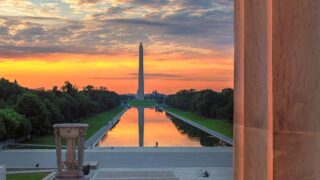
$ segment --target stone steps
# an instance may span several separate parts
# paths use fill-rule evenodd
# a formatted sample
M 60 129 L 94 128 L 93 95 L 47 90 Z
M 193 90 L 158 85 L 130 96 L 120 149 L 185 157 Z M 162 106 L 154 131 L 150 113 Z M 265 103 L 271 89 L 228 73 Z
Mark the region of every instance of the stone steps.
M 172 171 L 101 171 L 97 170 L 93 178 L 93 180 L 179 180 Z

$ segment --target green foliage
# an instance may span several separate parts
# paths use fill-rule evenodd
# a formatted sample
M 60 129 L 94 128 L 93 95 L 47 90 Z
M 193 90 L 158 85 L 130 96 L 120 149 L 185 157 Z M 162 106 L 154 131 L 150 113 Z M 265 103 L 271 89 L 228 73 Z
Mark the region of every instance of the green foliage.
M 3 99 L 1 99 L 0 102 L 0 109 L 7 107 L 6 106 L 6 105 Z
M 2 77 L 0 80 L 0 108 L 12 108 L 25 117 L 27 123 L 31 124 L 31 135 L 41 136 L 52 133 L 52 125 L 57 123 L 78 122 L 83 118 L 105 111 L 112 109 L 120 105 L 120 96 L 114 92 L 110 91 L 103 87 L 96 88 L 93 86 L 87 86 L 80 92 L 77 87 L 67 81 L 66 81 L 64 86 L 62 86 L 60 91 L 57 85 L 50 90 L 39 89 L 33 90 L 21 87 L 15 82 L 10 82 Z M 2 121 L 0 123 L 0 135 L 4 138 L 12 138 L 12 131 L 6 131 L 8 129 L 16 127 L 15 121 Z M 22 126 L 18 132 L 20 136 L 26 131 Z M 6 124 L 9 128 L 4 128 Z
M 188 90 L 182 90 L 173 95 L 166 96 L 165 103 L 168 105 L 182 110 L 189 111 L 193 112 L 202 116 L 218 119 L 223 119 L 229 121 L 231 124 L 233 121 L 233 89 L 228 88 L 223 90 L 220 92 L 216 92 L 208 89 L 200 91 L 195 91 L 194 89 Z
M 174 107 L 180 108 L 180 109 L 188 111 L 191 110 L 191 100 L 194 95 L 195 95 L 196 91 L 197 90 L 191 89 L 189 90 L 181 90 L 174 95 L 172 95 L 168 96 L 164 103 L 166 103 Z
M 89 125 L 89 127 L 86 134 L 86 139 L 90 138 L 93 134 L 97 132 L 100 128 L 113 119 L 114 115 L 115 116 L 123 110 L 124 109 L 120 107 L 116 107 L 116 108 L 106 111 L 108 112 L 103 112 L 93 116 L 86 118 L 85 118 L 80 121 L 81 123 L 85 123 Z M 27 143 L 36 144 L 51 145 L 55 145 L 54 135 L 52 134 L 48 134 L 50 135 L 41 136 L 33 138 L 32 141 L 26 142 Z M 65 143 L 63 142 L 62 142 L 63 144 Z
M 17 174 L 7 174 L 7 180 L 41 180 L 46 177 L 49 173 L 21 173 Z
M 25 117 L 19 114 L 12 109 L 10 108 L 6 108 L 4 109 L 0 109 L 0 139 L 15 138 L 25 136 L 29 133 L 31 129 L 31 125 L 30 122 L 25 119 Z
M 145 106 L 143 107 L 152 106 L 156 106 L 156 101 L 152 100 L 133 100 L 129 101 L 129 104 L 132 106 Z
M 103 87 L 95 88 L 92 86 L 88 86 L 83 89 L 83 91 L 81 92 L 90 97 L 90 100 L 96 102 L 99 108 L 98 110 L 101 112 L 101 111 L 105 111 L 113 108 L 119 106 L 121 102 L 120 97 L 117 93 L 110 91 Z
M 5 137 L 7 133 L 6 132 L 5 126 L 5 122 L 1 117 L 0 120 L 0 140 L 5 138 Z
M 72 96 L 76 96 L 78 92 L 77 86 L 76 88 L 74 85 L 73 85 L 68 81 L 66 81 L 64 86 L 61 87 L 62 91 Z
M 25 89 L 26 88 L 21 88 L 17 83 L 15 80 L 13 83 L 12 83 L 7 80 L 8 79 L 1 78 L 0 81 L 0 99 L 4 100 L 5 101 L 14 95 L 18 96 L 16 95 L 22 94 Z
M 24 115 L 31 123 L 32 127 L 32 129 L 31 133 L 34 135 L 43 135 L 49 132 L 50 126 L 51 128 L 51 124 L 49 121 L 49 113 L 45 105 L 38 96 L 32 93 L 28 92 L 27 92 L 20 97 L 17 102 L 16 107 L 17 112 Z
M 233 130 L 232 124 L 219 120 L 206 117 L 202 116 L 186 111 L 170 107 L 164 109 L 167 109 L 165 110 L 176 114 L 180 116 L 190 120 L 207 128 L 225 135 L 231 138 L 232 138 Z
M 110 121 L 119 113 L 124 109 L 120 107 L 117 107 L 107 111 L 88 118 L 86 118 L 80 121 L 81 123 L 85 123 L 89 125 L 89 127 L 86 134 L 86 139 L 90 138 L 93 134 L 97 132 L 101 127 L 105 125 Z
M 60 123 L 64 122 L 64 117 L 61 112 L 61 111 L 54 103 L 47 99 L 45 99 L 44 102 L 46 108 L 48 112 L 48 121 L 51 123 L 49 124 Z

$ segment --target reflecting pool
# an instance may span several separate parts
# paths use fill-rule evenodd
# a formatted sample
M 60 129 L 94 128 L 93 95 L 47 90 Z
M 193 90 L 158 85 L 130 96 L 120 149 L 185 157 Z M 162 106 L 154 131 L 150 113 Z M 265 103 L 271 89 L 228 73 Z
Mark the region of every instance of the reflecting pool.
M 108 131 L 98 144 L 98 146 L 103 147 L 152 147 L 156 146 L 163 147 L 190 147 L 213 146 L 230 146 L 229 144 L 215 137 L 176 118 L 175 118 L 163 111 L 155 108 L 147 108 L 140 107 L 136 108 L 130 108 L 123 115 L 120 120 L 112 129 Z

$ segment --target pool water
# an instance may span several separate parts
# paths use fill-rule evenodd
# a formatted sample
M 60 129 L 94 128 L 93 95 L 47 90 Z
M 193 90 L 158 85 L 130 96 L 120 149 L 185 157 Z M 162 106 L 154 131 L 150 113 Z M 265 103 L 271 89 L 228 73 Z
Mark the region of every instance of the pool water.
M 229 144 L 213 136 L 174 117 L 159 109 L 138 107 L 139 108 L 130 108 L 124 113 L 119 121 L 112 129 L 108 131 L 98 144 L 101 147 L 152 147 L 156 146 L 163 147 L 191 147 L 214 146 L 230 146 Z

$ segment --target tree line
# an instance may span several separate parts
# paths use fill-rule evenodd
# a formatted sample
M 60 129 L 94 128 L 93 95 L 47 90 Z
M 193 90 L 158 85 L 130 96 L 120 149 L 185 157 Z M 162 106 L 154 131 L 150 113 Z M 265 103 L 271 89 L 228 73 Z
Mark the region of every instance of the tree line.
M 165 103 L 170 106 L 183 110 L 192 112 L 203 116 L 212 118 L 217 119 L 225 120 L 233 124 L 233 93 L 234 95 L 233 89 L 228 88 L 223 90 L 219 93 L 209 89 L 198 91 L 194 89 L 186 90 L 181 90 L 175 94 L 166 96 Z
M 28 135 L 35 136 L 41 136 L 47 134 L 52 133 L 52 125 L 58 123 L 74 123 L 78 122 L 82 119 L 91 115 L 112 109 L 120 105 L 120 96 L 116 93 L 104 87 L 96 87 L 89 85 L 80 90 L 68 81 L 60 88 L 56 86 L 49 90 L 41 89 L 30 89 L 20 86 L 16 81 L 11 82 L 6 79 L 2 78 L 0 80 L 0 139 L 14 139 L 24 137 Z

